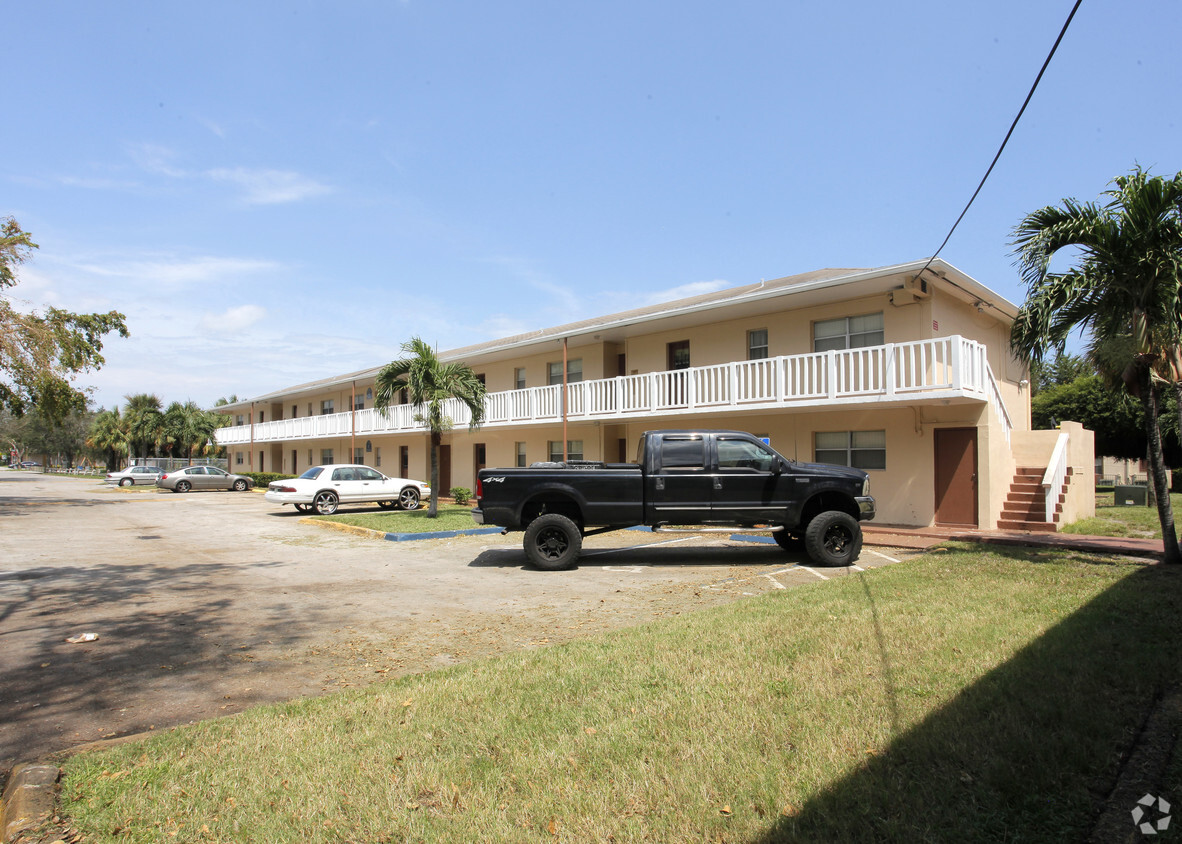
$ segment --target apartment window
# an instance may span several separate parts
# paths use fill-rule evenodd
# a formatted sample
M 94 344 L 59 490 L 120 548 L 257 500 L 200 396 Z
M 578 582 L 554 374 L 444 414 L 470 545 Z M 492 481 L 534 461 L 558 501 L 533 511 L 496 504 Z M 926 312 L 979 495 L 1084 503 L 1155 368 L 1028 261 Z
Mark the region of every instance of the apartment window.
M 363 410 L 365 407 L 365 397 L 360 394 L 355 394 L 354 399 L 354 410 Z
M 364 464 L 364 448 L 360 447 L 354 448 L 353 462 L 357 464 Z
M 320 462 L 322 465 L 334 463 L 333 456 L 333 449 L 321 449 L 320 454 Z
M 753 360 L 766 359 L 768 356 L 768 333 L 766 329 L 747 331 L 748 349 L 748 360 Z
M 375 462 L 375 467 L 381 467 L 381 451 L 380 446 L 374 450 Z
M 243 452 L 235 452 L 235 465 L 242 465 L 244 462 L 244 457 Z
M 526 442 L 516 442 L 516 461 L 515 465 L 520 468 L 524 468 L 528 465 L 527 460 Z
M 373 399 L 373 392 L 372 388 L 367 388 L 365 396 L 366 400 L 369 401 Z
M 334 399 L 328 399 L 326 400 L 322 400 L 320 404 L 320 411 L 321 415 L 326 415 L 334 413 Z
M 583 380 L 583 362 L 580 357 L 579 359 L 571 359 L 567 361 L 567 377 L 566 379 L 568 383 L 580 382 Z M 548 363 L 548 384 L 553 385 L 562 384 L 562 361 Z
M 240 426 L 245 425 L 245 416 L 242 414 L 237 414 L 235 417 L 235 425 Z
M 818 352 L 880 345 L 884 344 L 883 312 L 872 314 L 814 322 L 814 351 Z
M 885 430 L 872 431 L 815 432 L 814 458 L 816 462 L 848 466 L 865 470 L 882 470 L 886 468 L 886 447 Z
M 567 460 L 583 460 L 583 440 L 569 440 L 567 443 Z M 548 448 L 549 460 L 552 462 L 563 462 L 563 458 L 562 441 L 548 441 Z
M 526 388 L 526 371 L 524 367 L 514 368 L 514 388 L 520 390 Z
M 314 466 L 313 454 L 313 450 L 308 448 L 308 463 L 309 467 Z

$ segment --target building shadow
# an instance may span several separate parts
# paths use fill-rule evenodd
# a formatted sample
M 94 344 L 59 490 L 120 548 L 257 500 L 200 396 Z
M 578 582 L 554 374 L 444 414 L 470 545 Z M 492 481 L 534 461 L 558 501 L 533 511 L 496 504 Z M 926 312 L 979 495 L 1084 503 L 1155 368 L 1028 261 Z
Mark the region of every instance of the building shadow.
M 895 661 L 882 634 L 875 579 L 862 577 L 863 593 L 876 627 L 883 686 L 881 719 L 898 735 L 881 754 L 866 757 L 854 770 L 815 792 L 801 807 L 791 807 L 756 840 L 761 844 L 780 842 L 1085 841 L 1155 701 L 1179 681 L 1182 667 L 1182 573 L 1160 566 L 1144 567 L 1116 583 L 916 725 L 901 731 Z M 1145 782 L 1139 794 L 1163 787 L 1161 782 Z M 1042 828 L 1048 817 L 1056 820 L 1051 828 Z

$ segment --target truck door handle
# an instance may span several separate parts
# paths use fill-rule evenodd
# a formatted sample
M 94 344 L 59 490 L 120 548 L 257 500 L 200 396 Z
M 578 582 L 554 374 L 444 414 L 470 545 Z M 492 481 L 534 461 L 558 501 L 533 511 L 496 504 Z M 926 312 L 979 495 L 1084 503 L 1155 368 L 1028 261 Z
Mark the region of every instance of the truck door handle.
M 655 481 L 655 489 L 663 491 L 665 488 L 665 480 L 662 478 L 656 478 Z
M 722 479 L 718 477 L 713 478 L 713 488 L 716 490 L 720 490 L 723 488 Z

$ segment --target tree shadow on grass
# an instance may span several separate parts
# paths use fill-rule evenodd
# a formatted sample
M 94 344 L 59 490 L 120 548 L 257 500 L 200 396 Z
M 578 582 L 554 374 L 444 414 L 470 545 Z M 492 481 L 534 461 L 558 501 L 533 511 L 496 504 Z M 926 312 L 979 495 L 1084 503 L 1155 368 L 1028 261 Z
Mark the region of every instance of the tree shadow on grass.
M 1182 573 L 1156 565 L 1128 575 L 958 695 L 949 704 L 898 736 L 881 755 L 869 757 L 850 773 L 818 791 L 792 815 L 781 817 L 758 842 L 1075 841 L 1086 839 L 1155 700 L 1179 679 L 1182 645 Z M 886 717 L 898 724 L 892 664 L 881 636 Z M 877 621 L 875 582 L 867 578 L 864 592 Z M 1144 791 L 1162 788 L 1161 782 L 1145 782 Z M 1165 794 L 1172 803 L 1182 795 Z

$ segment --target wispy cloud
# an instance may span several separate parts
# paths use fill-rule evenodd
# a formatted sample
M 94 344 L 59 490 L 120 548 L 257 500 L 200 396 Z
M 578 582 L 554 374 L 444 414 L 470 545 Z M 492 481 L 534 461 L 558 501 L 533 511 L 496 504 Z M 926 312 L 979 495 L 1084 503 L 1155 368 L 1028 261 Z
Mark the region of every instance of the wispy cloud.
M 170 289 L 174 289 L 213 282 L 224 282 L 232 278 L 274 271 L 280 268 L 280 263 L 268 260 L 205 256 L 195 258 L 173 259 L 166 257 L 107 263 L 81 262 L 74 265 L 79 269 L 97 276 L 149 283 Z
M 204 175 L 215 181 L 235 184 L 245 191 L 244 200 L 250 204 L 277 204 L 294 202 L 331 192 L 331 187 L 295 172 L 264 169 L 232 168 L 220 168 L 206 171 Z
M 246 304 L 229 308 L 225 311 L 217 314 L 208 313 L 201 317 L 200 324 L 203 329 L 216 334 L 232 334 L 246 329 L 262 320 L 267 314 L 266 309 L 260 306 L 251 304 Z

